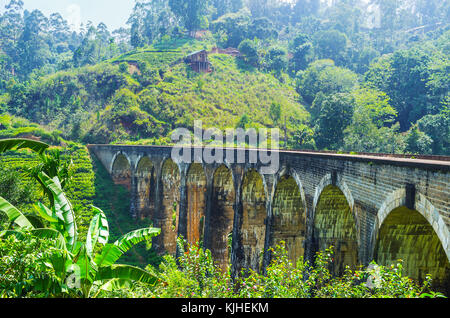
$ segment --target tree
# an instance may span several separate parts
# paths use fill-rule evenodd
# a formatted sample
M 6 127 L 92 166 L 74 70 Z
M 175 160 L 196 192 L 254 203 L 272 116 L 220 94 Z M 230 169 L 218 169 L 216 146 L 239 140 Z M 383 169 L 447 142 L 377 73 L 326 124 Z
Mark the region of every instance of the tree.
M 23 0 L 12 0 L 5 6 L 6 12 L 1 16 L 0 33 L 0 42 L 2 50 L 9 56 L 13 59 L 17 61 L 18 55 L 19 53 L 17 48 L 17 44 L 21 35 L 23 31 L 24 26 L 23 15 Z
M 293 16 L 293 22 L 299 22 L 302 17 L 309 16 L 317 14 L 318 11 L 320 7 L 320 0 L 296 0 L 292 10 Z
M 420 49 L 415 48 L 408 50 L 403 50 L 397 51 L 391 55 L 383 56 L 370 66 L 369 70 L 365 75 L 365 82 L 370 86 L 378 89 L 384 92 L 389 96 L 392 105 L 397 111 L 399 115 L 398 118 L 402 132 L 407 131 L 417 120 L 430 113 L 436 113 L 435 105 L 437 100 L 430 102 L 430 98 L 434 98 L 429 85 L 427 85 L 430 79 L 430 55 Z
M 156 40 L 161 38 L 166 35 L 168 35 L 178 26 L 179 22 L 170 8 L 168 0 L 155 0 L 150 2 L 136 2 L 135 6 L 131 15 L 127 22 L 131 27 L 131 45 L 134 47 L 141 47 L 147 44 L 151 44 Z
M 428 135 L 421 131 L 419 129 L 417 125 L 414 125 L 408 132 L 406 139 L 406 145 L 405 152 L 413 154 L 432 154 L 432 145 L 433 141 Z
M 48 30 L 48 19 L 38 10 L 33 10 L 25 19 L 25 25 L 24 30 L 19 39 L 17 44 L 18 52 L 18 56 L 21 62 L 20 67 L 23 75 L 27 75 L 36 69 L 40 68 L 45 65 L 50 57 L 49 45 L 47 44 L 43 35 Z
M 258 66 L 259 62 L 259 57 L 258 50 L 256 42 L 248 39 L 246 39 L 240 43 L 238 49 L 243 56 L 243 57 L 245 61 L 253 66 Z
M 241 0 L 211 0 L 211 3 L 214 9 L 214 12 L 211 19 L 215 20 L 220 17 L 228 13 L 233 13 L 239 11 L 243 6 L 243 1 Z
M 135 6 L 131 15 L 127 22 L 131 28 L 130 43 L 134 48 L 141 47 L 145 44 L 145 40 L 143 28 L 144 24 L 143 20 L 145 13 L 145 5 L 140 2 L 136 2 Z
M 252 17 L 254 18 L 267 17 L 269 14 L 269 0 L 249 0 L 246 5 L 251 12 Z
M 52 35 L 54 43 L 53 42 L 52 48 L 56 50 L 57 53 L 63 53 L 69 50 L 70 30 L 70 28 L 66 20 L 64 20 L 62 16 L 58 13 L 54 13 L 50 15 L 49 22 L 49 31 Z
M 169 0 L 169 4 L 170 8 L 175 15 L 181 20 L 183 25 L 188 31 L 193 32 L 197 30 L 202 27 L 205 21 L 208 0 Z
M 280 47 L 273 47 L 271 48 L 270 48 L 268 53 L 266 56 L 267 69 L 270 71 L 274 71 L 277 74 L 279 74 L 287 69 L 288 61 L 287 55 L 287 51 L 284 49 Z
M 250 118 L 249 117 L 245 112 L 241 117 L 236 125 L 236 128 L 239 128 L 246 129 L 247 127 L 251 122 Z
M 324 98 L 319 105 L 315 106 L 320 108 L 319 116 L 316 121 L 315 129 L 316 133 L 315 141 L 319 149 L 328 149 L 337 150 L 343 145 L 344 129 L 351 123 L 355 106 L 353 97 L 350 94 L 340 93 L 335 94 L 324 97 Z
M 312 44 L 309 38 L 306 34 L 300 33 L 294 38 L 292 46 L 293 56 L 290 62 L 292 66 L 291 67 L 295 75 L 299 71 L 307 68 L 309 64 L 312 60 L 314 56 L 314 49 Z
M 397 116 L 397 111 L 391 106 L 389 98 L 386 93 L 380 91 L 375 89 L 365 88 L 362 88 L 355 90 L 351 93 L 355 99 L 355 103 L 356 107 L 360 108 L 363 113 L 367 114 L 368 118 L 379 128 L 384 126 L 388 126 L 393 124 Z
M 245 8 L 235 13 L 229 13 L 220 17 L 220 18 L 212 23 L 212 28 L 215 33 L 218 38 L 219 36 L 218 42 L 224 47 L 237 47 L 243 40 L 247 38 L 248 31 L 251 20 L 251 15 L 248 9 Z
M 355 102 L 355 106 L 351 124 L 343 131 L 345 135 L 344 140 L 343 150 L 359 152 L 388 153 L 403 153 L 405 145 L 403 136 L 398 132 L 399 128 L 399 124 L 392 125 L 396 117 L 396 112 L 389 103 L 389 99 L 385 93 L 372 89 L 362 88 L 352 92 Z
M 448 108 L 444 106 L 444 107 L 440 113 L 435 115 L 427 115 L 420 119 L 417 123 L 417 128 L 431 138 L 432 142 L 431 146 L 432 150 L 432 154 L 439 155 L 450 155 L 450 113 Z
M 329 60 L 319 60 L 310 64 L 310 66 L 303 72 L 299 72 L 297 79 L 297 90 L 308 104 L 312 104 L 318 93 L 321 92 L 326 95 L 340 92 L 341 93 L 350 92 L 358 86 L 358 78 L 356 74 L 347 69 L 335 66 L 333 61 Z
M 273 23 L 267 18 L 265 17 L 260 17 L 262 18 L 257 18 L 253 20 L 249 26 L 248 30 L 248 34 L 247 37 L 251 39 L 257 38 L 261 40 L 266 40 L 272 38 L 276 38 L 277 36 L 277 32 L 274 27 Z
M 332 59 L 336 64 L 340 66 L 345 65 L 346 59 L 345 52 L 346 54 L 347 44 L 348 40 L 346 35 L 336 30 L 328 30 L 324 31 L 320 31 L 314 35 L 313 41 L 315 50 L 317 55 L 319 59 Z
M 289 140 L 289 146 L 294 149 L 308 149 L 315 150 L 316 146 L 314 138 L 314 130 L 307 126 L 307 125 L 296 123 L 293 135 Z

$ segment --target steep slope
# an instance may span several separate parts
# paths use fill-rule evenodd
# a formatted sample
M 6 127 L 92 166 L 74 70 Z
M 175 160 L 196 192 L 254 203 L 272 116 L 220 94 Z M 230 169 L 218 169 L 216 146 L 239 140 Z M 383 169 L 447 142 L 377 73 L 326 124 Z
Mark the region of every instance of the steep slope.
M 281 115 L 278 125 L 287 118 L 288 131 L 294 131 L 293 125 L 305 122 L 310 115 L 299 102 L 299 97 L 294 88 L 294 83 L 286 76 L 280 76 L 278 80 L 272 74 L 264 73 L 245 64 L 241 59 L 222 54 L 210 54 L 209 58 L 214 71 L 208 74 L 196 73 L 182 60 L 187 53 L 197 49 L 208 48 L 204 42 L 187 41 L 179 43 L 173 47 L 152 47 L 133 51 L 100 64 L 56 73 L 34 81 L 27 88 L 19 87 L 7 96 L 3 96 L 9 112 L 46 126 L 51 130 L 56 129 L 62 131 L 62 135 L 65 139 L 90 143 L 115 143 L 120 142 L 167 143 L 171 130 L 180 127 L 193 128 L 194 120 L 201 119 L 205 128 L 214 127 L 222 129 L 235 127 L 245 113 L 250 120 L 246 127 L 271 127 L 276 126 L 269 114 L 270 107 L 274 103 L 281 104 Z

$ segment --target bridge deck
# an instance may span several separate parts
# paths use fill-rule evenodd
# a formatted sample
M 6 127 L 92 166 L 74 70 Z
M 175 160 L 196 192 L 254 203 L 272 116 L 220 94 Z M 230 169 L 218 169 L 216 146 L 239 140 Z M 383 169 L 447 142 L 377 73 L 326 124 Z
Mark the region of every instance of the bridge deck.
M 329 151 L 292 150 L 278 149 L 280 154 L 293 154 L 303 156 L 308 156 L 325 158 L 356 161 L 374 162 L 386 164 L 391 164 L 409 166 L 427 166 L 446 170 L 450 170 L 450 156 L 420 155 L 389 154 L 383 153 L 360 153 L 354 154 Z M 122 145 L 118 144 L 114 145 L 109 145 L 94 144 L 86 146 L 89 148 L 102 147 L 110 147 L 119 148 L 123 147 L 137 149 L 135 148 L 149 149 L 170 149 L 174 146 L 138 145 Z M 234 148 L 226 147 L 221 148 L 227 150 L 264 151 L 270 150 L 273 151 L 278 151 L 274 149 L 252 148 L 242 148 L 236 147 Z M 213 147 L 206 147 L 192 146 L 192 149 L 201 148 L 215 148 Z

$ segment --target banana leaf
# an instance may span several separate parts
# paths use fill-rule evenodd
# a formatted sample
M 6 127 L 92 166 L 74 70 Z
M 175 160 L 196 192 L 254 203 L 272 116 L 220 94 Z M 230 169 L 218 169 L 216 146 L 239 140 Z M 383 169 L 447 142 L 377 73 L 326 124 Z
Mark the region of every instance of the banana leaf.
M 58 221 L 53 211 L 48 208 L 40 202 L 38 202 L 37 205 L 33 205 L 34 208 L 42 218 L 50 222 L 51 223 L 57 223 Z
M 109 266 L 113 264 L 124 254 L 132 247 L 137 244 L 143 241 L 148 240 L 155 236 L 159 235 L 161 230 L 158 228 L 145 228 L 136 230 L 124 235 L 120 238 L 113 244 L 106 244 L 101 253 L 95 256 L 95 262 L 99 267 L 104 266 Z
M 67 251 L 66 242 L 62 234 L 56 230 L 48 228 L 38 228 L 40 229 L 35 229 L 31 231 L 31 234 L 39 238 L 49 239 L 53 239 L 57 241 L 57 245 L 56 247 L 65 251 Z
M 0 238 L 6 239 L 7 238 L 11 236 L 13 236 L 17 238 L 18 240 L 22 240 L 25 238 L 25 234 L 23 232 L 12 230 L 5 230 L 0 232 Z
M 109 237 L 109 228 L 106 216 L 103 211 L 93 206 L 94 213 L 95 213 L 89 227 L 86 239 L 86 248 L 88 255 L 92 257 L 92 253 L 96 246 L 97 242 L 104 245 L 107 244 Z
M 77 228 L 75 220 L 75 215 L 71 204 L 62 190 L 57 177 L 50 179 L 45 173 L 41 172 L 38 175 L 39 178 L 45 186 L 47 188 L 51 191 L 54 198 L 55 213 L 58 218 L 64 223 L 64 227 L 68 238 L 67 244 L 70 250 L 72 249 L 76 241 L 77 235 Z
M 42 142 L 37 141 L 28 139 L 2 139 L 4 140 L 0 140 L 0 153 L 1 153 L 12 150 L 17 150 L 21 149 L 28 148 L 40 154 L 42 154 L 49 146 L 49 145 Z
M 6 215 L 7 216 L 9 221 L 18 225 L 20 228 L 25 229 L 34 229 L 32 222 L 16 208 L 2 197 L 0 197 L 0 211 L 3 211 Z
M 95 281 L 102 281 L 114 279 L 129 280 L 136 281 L 149 284 L 153 284 L 156 282 L 157 278 L 149 272 L 146 271 L 140 268 L 128 265 L 110 265 L 112 266 L 98 268 L 99 269 L 95 277 Z
M 112 291 L 123 288 L 130 288 L 131 286 L 131 281 L 127 279 L 116 278 L 114 279 L 109 280 L 98 288 L 100 289 L 98 290 L 108 291 Z

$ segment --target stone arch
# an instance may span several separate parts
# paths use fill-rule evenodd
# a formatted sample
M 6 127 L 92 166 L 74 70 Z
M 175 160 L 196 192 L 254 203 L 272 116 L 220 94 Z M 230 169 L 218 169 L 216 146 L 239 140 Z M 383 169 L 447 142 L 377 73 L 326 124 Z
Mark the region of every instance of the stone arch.
M 271 238 L 271 246 L 276 245 L 283 241 L 285 242 L 288 255 L 291 261 L 296 262 L 299 258 L 304 256 L 304 242 L 306 238 L 306 207 L 302 198 L 301 190 L 297 182 L 293 176 L 288 174 L 284 174 L 276 181 L 272 204 L 272 215 Z
M 403 259 L 404 274 L 419 281 L 423 281 L 426 274 L 431 274 L 433 278 L 433 287 L 448 294 L 450 289 L 449 231 L 438 211 L 428 199 L 421 193 L 416 192 L 413 209 L 406 207 L 406 189 L 398 189 L 390 194 L 381 206 L 377 215 L 374 239 L 374 260 L 381 265 L 390 265 L 396 263 L 398 259 Z
M 233 230 L 234 214 L 235 192 L 233 178 L 233 174 L 231 170 L 222 164 L 215 171 L 213 176 L 211 208 L 209 227 L 211 242 L 211 251 L 213 258 L 222 269 L 225 269 L 229 263 L 230 259 L 230 246 L 229 242 L 230 236 Z
M 242 223 L 240 231 L 241 238 L 244 254 L 243 267 L 252 269 L 256 271 L 260 271 L 262 264 L 262 253 L 264 252 L 265 236 L 266 229 L 265 220 L 267 216 L 266 205 L 266 199 L 267 197 L 263 177 L 254 169 L 249 169 L 244 175 L 241 187 L 242 219 Z
M 336 176 L 334 185 L 338 187 L 342 192 L 346 199 L 349 205 L 352 213 L 357 213 L 354 210 L 354 200 L 350 190 L 345 182 L 340 176 Z M 332 174 L 326 174 L 322 179 L 319 184 L 316 188 L 314 196 L 313 207 L 312 213 L 314 213 L 316 209 L 317 204 L 321 194 L 326 186 L 333 185 L 333 179 Z M 357 221 L 357 215 L 355 214 L 355 221 Z
M 166 252 L 175 256 L 176 253 L 176 243 L 178 231 L 180 196 L 180 188 L 181 174 L 178 166 L 172 159 L 168 158 L 163 162 L 161 172 L 161 202 L 159 211 L 156 219 L 157 227 L 161 228 L 161 233 L 158 237 L 157 249 L 159 253 Z
M 426 219 L 433 229 L 440 240 L 448 259 L 450 262 L 450 231 L 438 211 L 428 199 L 424 195 L 417 191 L 415 198 L 414 207 L 417 212 L 418 212 Z M 394 209 L 406 205 L 406 189 L 398 189 L 389 194 L 380 207 L 377 216 L 377 226 L 376 230 L 378 231 L 386 218 Z
M 297 184 L 298 188 L 300 192 L 301 198 L 305 211 L 305 215 L 307 215 L 307 207 L 305 193 L 303 185 L 301 179 L 299 175 L 294 169 L 290 168 L 283 168 L 275 179 L 274 187 L 274 191 L 273 196 L 278 183 L 284 176 L 290 176 L 294 179 Z
M 110 169 L 112 178 L 115 183 L 125 186 L 130 192 L 131 188 L 131 183 L 132 171 L 131 162 L 126 154 L 120 152 L 115 154 L 111 163 Z
M 152 219 L 154 215 L 155 207 L 155 200 L 156 196 L 155 192 L 156 188 L 156 171 L 155 166 L 148 156 L 142 156 L 138 161 L 136 166 L 137 196 L 137 206 L 138 214 L 141 218 L 146 217 Z
M 203 240 L 205 220 L 206 195 L 207 187 L 207 181 L 205 172 L 203 166 L 199 163 L 192 163 L 189 168 L 187 173 L 186 180 L 187 215 L 187 241 L 191 244 L 199 242 Z
M 314 205 L 312 238 L 313 246 L 313 252 L 323 251 L 333 245 L 334 253 L 332 267 L 332 273 L 335 275 L 341 275 L 344 273 L 346 266 L 350 266 L 352 269 L 356 269 L 359 261 L 359 246 L 358 235 L 355 216 L 352 212 L 352 207 L 342 189 L 338 185 L 334 185 L 330 182 L 323 182 L 321 185 L 321 190 Z
M 117 165 L 117 160 L 119 160 L 119 162 L 123 162 L 127 161 L 130 171 L 132 168 L 131 162 L 132 164 L 132 162 L 129 156 L 125 153 L 121 151 L 115 153 L 111 161 L 109 170 L 112 175 L 114 172 L 114 166 Z

